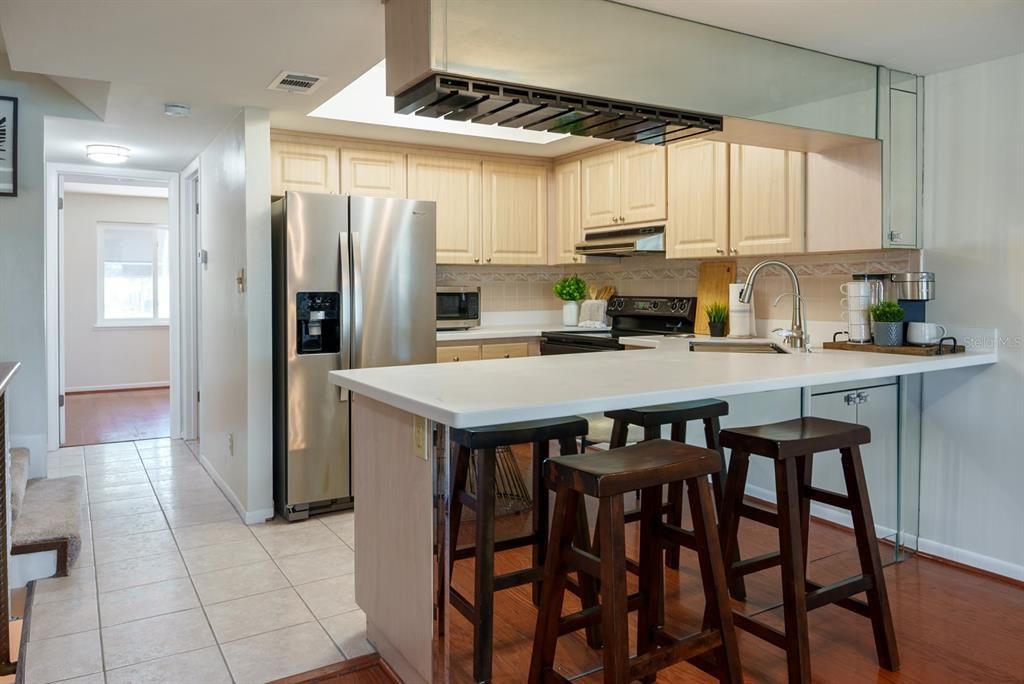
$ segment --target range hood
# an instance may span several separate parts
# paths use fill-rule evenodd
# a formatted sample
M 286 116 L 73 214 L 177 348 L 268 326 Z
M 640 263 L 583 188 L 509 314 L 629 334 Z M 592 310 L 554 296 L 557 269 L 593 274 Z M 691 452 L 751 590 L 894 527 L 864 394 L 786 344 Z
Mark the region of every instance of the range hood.
M 662 145 L 723 129 L 723 117 L 663 107 L 652 106 L 494 81 L 441 74 L 434 74 L 395 96 L 395 111 L 399 113 L 533 130 L 600 138 L 619 141 Z
M 575 253 L 584 256 L 614 256 L 621 257 L 646 254 L 663 254 L 665 250 L 664 226 L 651 226 L 646 227 L 618 230 L 593 234 L 575 245 Z

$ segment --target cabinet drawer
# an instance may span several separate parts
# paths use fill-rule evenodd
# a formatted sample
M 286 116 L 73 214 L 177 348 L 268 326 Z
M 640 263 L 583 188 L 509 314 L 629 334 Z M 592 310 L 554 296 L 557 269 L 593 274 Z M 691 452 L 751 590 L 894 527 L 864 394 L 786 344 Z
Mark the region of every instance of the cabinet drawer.
M 481 358 L 479 345 L 463 345 L 461 346 L 453 346 L 437 347 L 436 351 L 438 363 L 456 362 L 478 360 Z
M 482 357 L 484 360 L 491 359 L 527 357 L 529 354 L 529 345 L 526 341 L 516 343 L 494 344 L 484 344 L 482 347 Z

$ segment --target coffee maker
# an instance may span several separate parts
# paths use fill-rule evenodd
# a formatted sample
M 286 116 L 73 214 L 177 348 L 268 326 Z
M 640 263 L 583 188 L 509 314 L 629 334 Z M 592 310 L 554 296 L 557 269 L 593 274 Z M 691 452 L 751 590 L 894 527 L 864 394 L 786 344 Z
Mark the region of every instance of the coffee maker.
M 883 300 L 896 301 L 905 312 L 905 323 L 926 321 L 925 304 L 935 298 L 935 274 L 931 272 L 905 272 L 903 273 L 864 274 L 854 274 L 853 279 L 859 280 L 877 281 L 881 283 L 881 296 Z

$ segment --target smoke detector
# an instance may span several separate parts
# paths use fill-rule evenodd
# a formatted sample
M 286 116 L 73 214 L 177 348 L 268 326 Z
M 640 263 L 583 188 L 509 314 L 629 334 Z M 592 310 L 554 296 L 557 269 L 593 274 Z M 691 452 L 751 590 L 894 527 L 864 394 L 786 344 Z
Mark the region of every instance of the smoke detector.
M 282 71 L 270 84 L 267 88 L 269 90 L 293 93 L 306 94 L 311 93 L 317 89 L 325 79 L 323 77 L 291 71 Z
M 191 110 L 190 105 L 174 103 L 167 103 L 164 107 L 164 115 L 174 118 L 188 118 L 191 114 Z

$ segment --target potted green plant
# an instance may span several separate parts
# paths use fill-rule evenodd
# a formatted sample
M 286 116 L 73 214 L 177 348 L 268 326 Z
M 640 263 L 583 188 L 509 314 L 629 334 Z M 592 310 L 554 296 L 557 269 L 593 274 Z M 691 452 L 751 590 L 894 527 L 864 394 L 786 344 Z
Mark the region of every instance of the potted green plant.
M 873 333 L 875 345 L 884 346 L 902 346 L 904 342 L 904 328 L 903 321 L 905 314 L 904 310 L 895 301 L 883 300 L 871 306 L 870 310 L 873 323 Z
M 554 294 L 563 301 L 563 324 L 570 327 L 579 325 L 579 301 L 585 299 L 587 291 L 586 281 L 574 274 L 563 278 L 556 282 L 553 287 Z
M 725 303 L 719 302 L 713 302 L 705 307 L 711 337 L 724 337 L 726 333 L 726 327 L 728 316 L 728 307 Z

